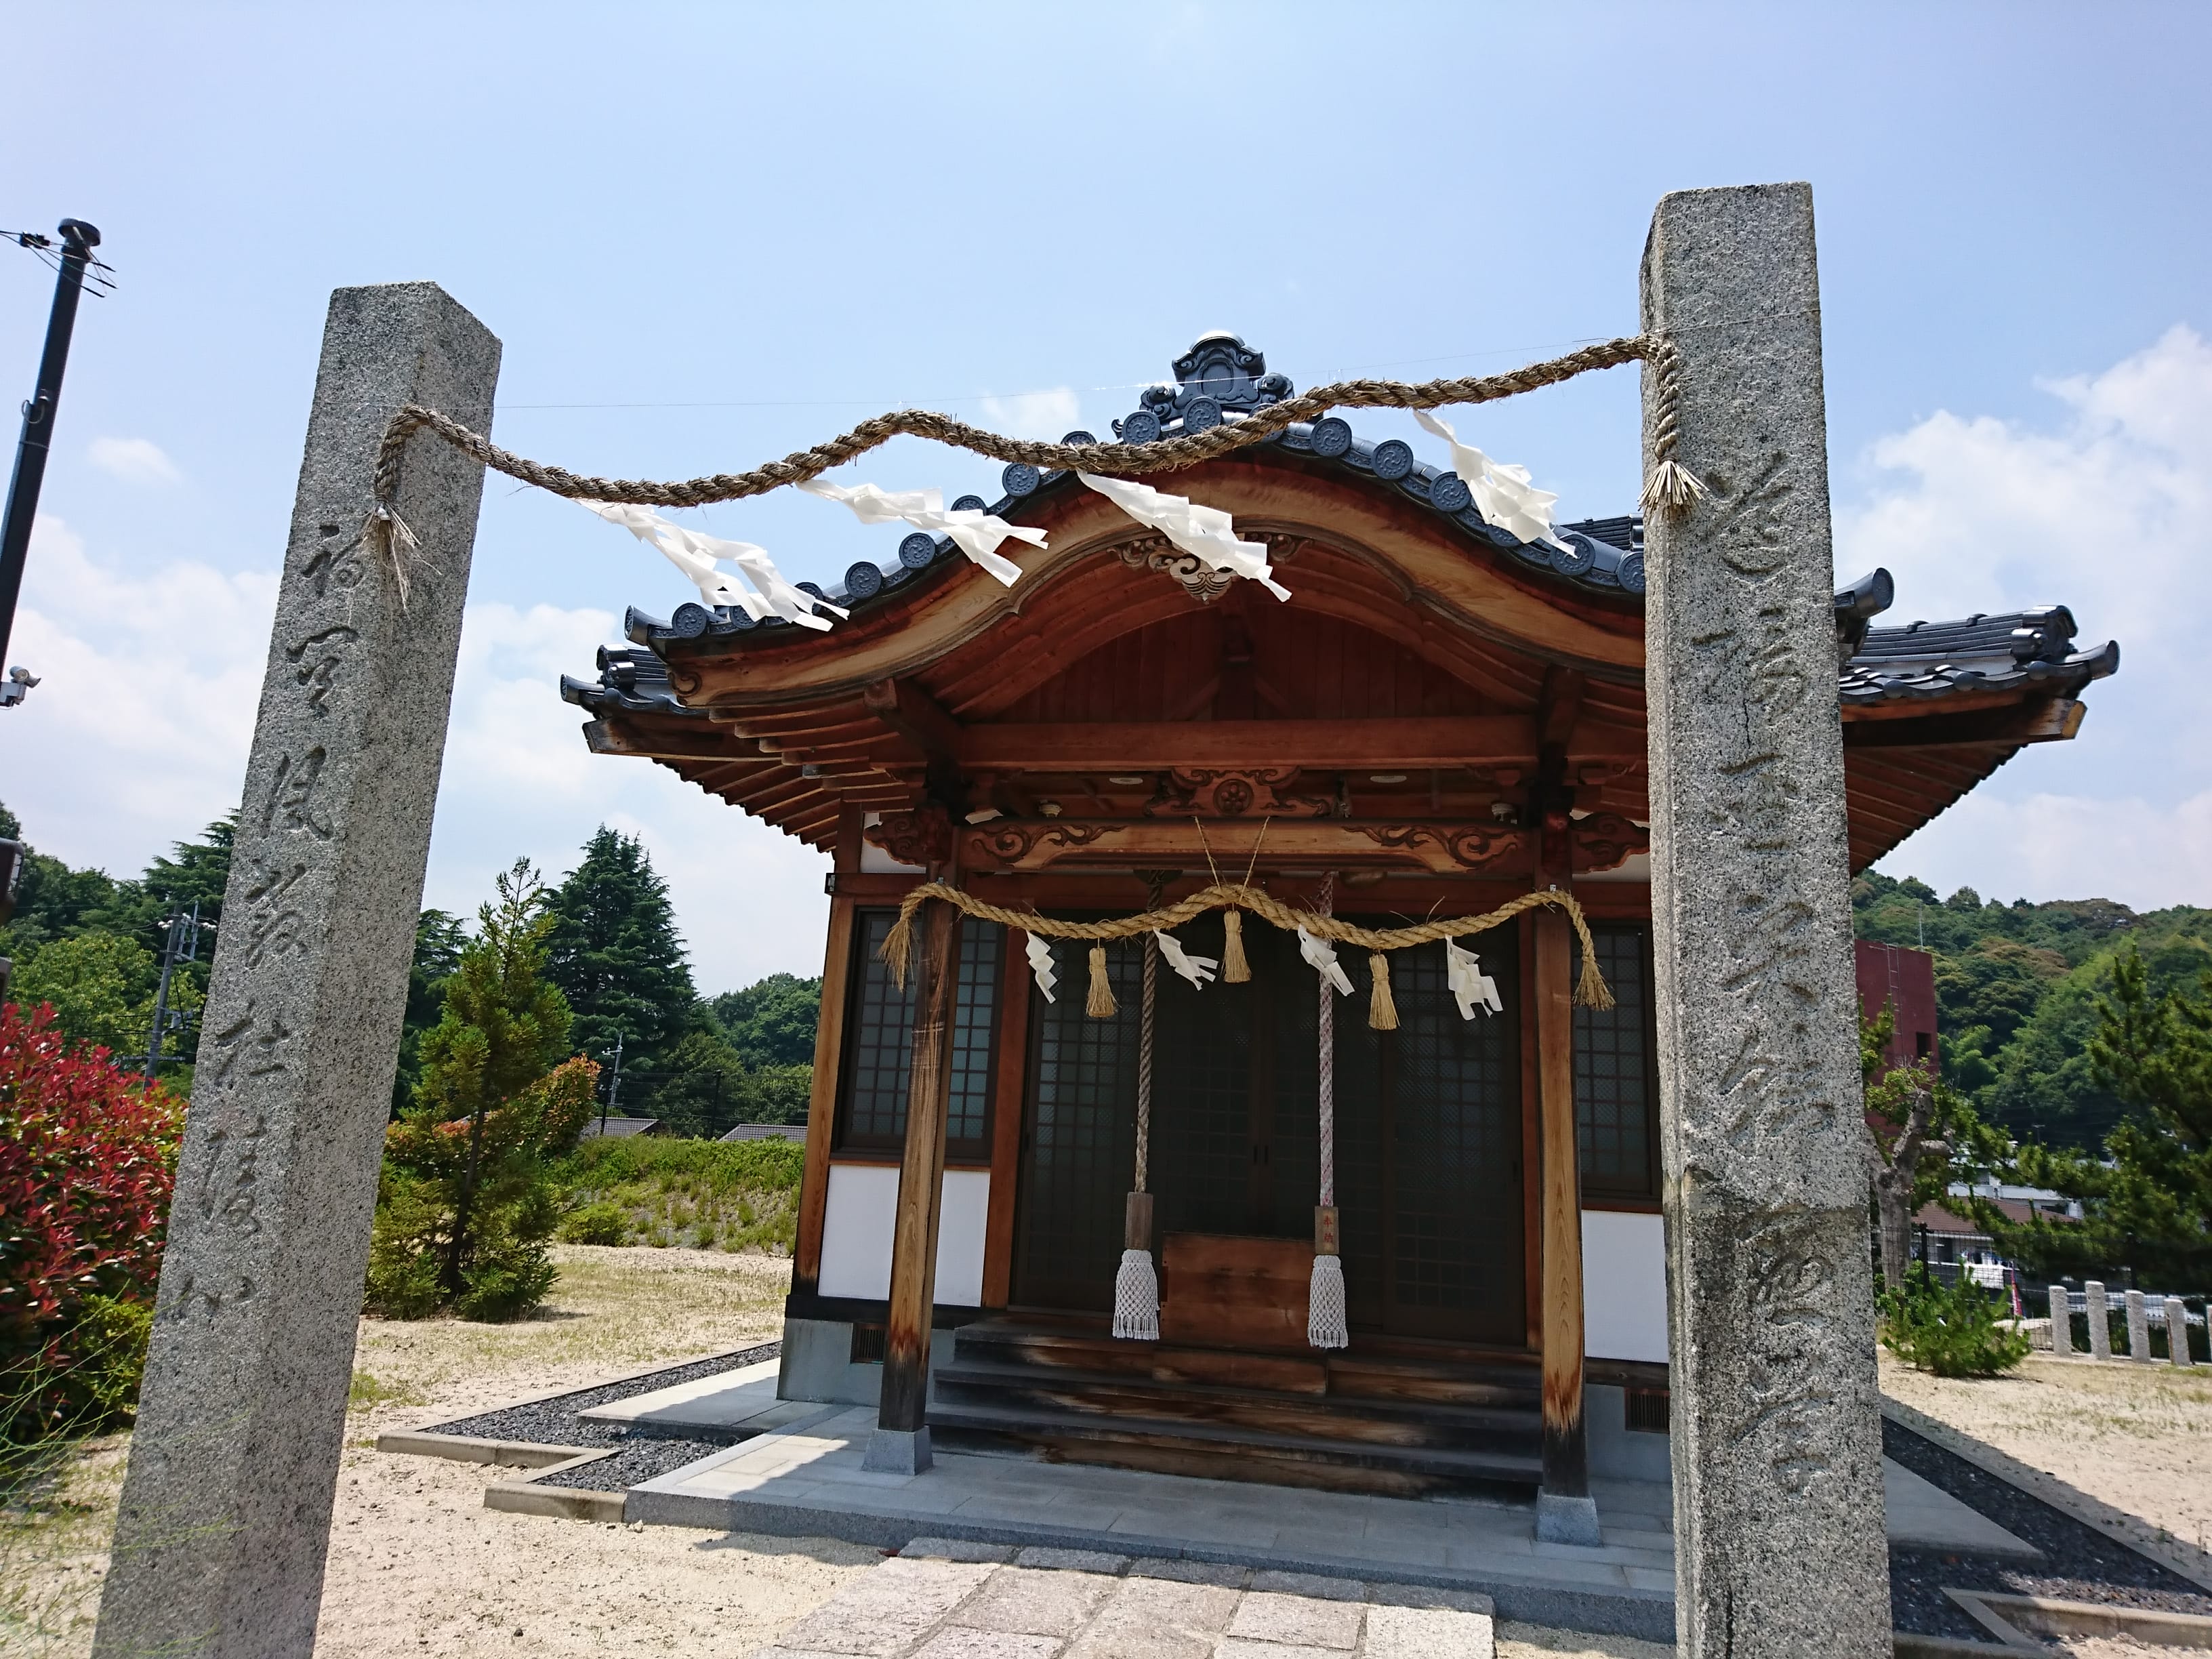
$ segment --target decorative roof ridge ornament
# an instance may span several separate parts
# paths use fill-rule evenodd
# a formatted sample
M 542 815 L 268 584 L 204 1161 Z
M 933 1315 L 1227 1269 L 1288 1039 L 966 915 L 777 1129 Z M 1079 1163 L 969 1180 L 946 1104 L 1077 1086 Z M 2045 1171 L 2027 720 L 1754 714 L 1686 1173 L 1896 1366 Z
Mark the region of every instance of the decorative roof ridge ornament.
M 1177 384 L 1150 386 L 1140 395 L 1140 410 L 1113 423 L 1113 431 L 1122 442 L 1154 442 L 1172 428 L 1182 434 L 1194 434 L 1223 424 L 1224 420 L 1290 398 L 1295 388 L 1287 375 L 1267 373 L 1264 354 L 1248 346 L 1241 337 L 1221 330 L 1203 336 L 1170 366 Z

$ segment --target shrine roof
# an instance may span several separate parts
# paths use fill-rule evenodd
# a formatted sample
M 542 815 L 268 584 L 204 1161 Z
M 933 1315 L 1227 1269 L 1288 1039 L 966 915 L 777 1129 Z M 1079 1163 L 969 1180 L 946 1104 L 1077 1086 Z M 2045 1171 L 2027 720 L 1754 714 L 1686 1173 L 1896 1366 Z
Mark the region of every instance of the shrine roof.
M 1951 695 L 2027 688 L 2070 694 L 2117 671 L 2120 648 L 2113 641 L 2075 648 L 2076 619 L 2063 605 L 1887 627 L 1870 625 L 1893 601 L 1894 586 L 1888 571 L 1877 569 L 1833 596 L 1839 646 L 1838 696 L 1846 706 L 1923 702 Z M 594 712 L 706 715 L 684 707 L 673 692 L 666 664 L 645 640 L 635 647 L 599 649 L 596 681 L 562 676 L 560 692 L 566 701 Z M 1587 531 L 1595 540 L 1602 531 L 1640 540 L 1641 520 L 1591 520 Z
M 1250 459 L 1289 458 L 1371 483 L 1382 483 L 1432 514 L 1468 544 L 1506 551 L 1528 568 L 1590 591 L 1639 597 L 1644 591 L 1643 520 L 1637 515 L 1562 523 L 1558 531 L 1565 550 L 1521 539 L 1486 521 L 1457 474 L 1420 460 L 1403 439 L 1361 439 L 1345 419 L 1332 415 L 1316 422 L 1295 423 L 1238 453 Z M 1137 410 L 1111 423 L 1116 440 L 1142 443 L 1207 429 L 1294 393 L 1288 377 L 1267 372 L 1264 356 L 1230 334 L 1206 336 L 1173 365 L 1176 382 L 1146 387 Z M 890 565 L 855 562 L 834 589 L 801 581 L 798 587 L 856 614 L 891 602 L 921 575 L 963 558 L 950 538 L 915 530 L 901 539 Z M 757 620 L 738 608 L 694 604 L 681 605 L 666 621 L 632 608 L 626 613 L 624 634 L 634 644 L 653 647 L 671 641 L 780 635 L 797 624 L 775 617 Z M 956 509 L 979 509 L 1018 523 L 1053 499 L 1081 487 L 1072 471 L 1043 471 L 1018 462 L 1002 469 L 998 500 L 967 494 L 950 503 Z M 1064 435 L 1064 444 L 1093 443 L 1095 434 L 1078 429 Z

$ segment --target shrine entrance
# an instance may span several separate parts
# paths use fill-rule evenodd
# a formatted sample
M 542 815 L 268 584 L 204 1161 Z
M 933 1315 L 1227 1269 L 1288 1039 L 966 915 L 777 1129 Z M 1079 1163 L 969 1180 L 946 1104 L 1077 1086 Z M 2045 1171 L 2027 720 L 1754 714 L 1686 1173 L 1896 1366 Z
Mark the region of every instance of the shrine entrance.
M 1397 974 L 1398 1030 L 1374 1032 L 1358 1017 L 1338 1020 L 1335 1051 L 1337 1187 L 1353 1333 L 1521 1348 L 1526 1342 L 1519 1022 L 1509 1017 L 1461 1018 L 1446 989 L 1441 951 L 1402 957 Z M 1234 1346 L 1258 1328 L 1235 1298 L 1259 1297 L 1274 1255 L 1300 1312 L 1292 1345 L 1303 1351 L 1303 1308 L 1318 1173 L 1316 978 L 1290 934 L 1257 928 L 1246 934 L 1252 979 L 1197 990 L 1170 975 L 1158 983 L 1150 1165 L 1167 1285 L 1164 1318 L 1196 1339 Z M 1086 1018 L 1079 996 L 1033 1007 L 1011 1297 L 1014 1308 L 1103 1314 L 1110 1310 L 1134 1145 L 1139 1034 L 1135 1021 Z M 1140 950 L 1129 941 L 1108 951 L 1115 997 L 1127 1008 L 1140 995 Z M 1509 988 L 1520 983 L 1512 929 L 1485 936 L 1485 967 Z M 1213 1261 L 1219 1291 L 1200 1287 L 1187 1264 Z M 1385 927 L 1400 919 L 1355 917 Z

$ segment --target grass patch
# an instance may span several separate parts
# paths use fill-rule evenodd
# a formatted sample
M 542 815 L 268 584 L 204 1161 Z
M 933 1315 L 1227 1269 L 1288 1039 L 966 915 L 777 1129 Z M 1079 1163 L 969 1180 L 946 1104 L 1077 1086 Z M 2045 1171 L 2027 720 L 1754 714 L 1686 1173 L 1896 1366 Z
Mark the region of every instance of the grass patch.
M 368 1371 L 356 1370 L 352 1374 L 348 1399 L 348 1412 L 363 1412 L 384 1406 L 410 1406 L 423 1403 L 423 1395 L 404 1383 L 392 1384 L 383 1382 Z
M 622 1140 L 587 1140 L 555 1168 L 568 1206 L 562 1236 L 572 1243 L 604 1245 L 630 1244 L 737 1251 L 753 1249 L 787 1257 L 795 1246 L 796 1206 L 805 1151 L 799 1143 L 780 1139 L 730 1142 L 639 1137 Z

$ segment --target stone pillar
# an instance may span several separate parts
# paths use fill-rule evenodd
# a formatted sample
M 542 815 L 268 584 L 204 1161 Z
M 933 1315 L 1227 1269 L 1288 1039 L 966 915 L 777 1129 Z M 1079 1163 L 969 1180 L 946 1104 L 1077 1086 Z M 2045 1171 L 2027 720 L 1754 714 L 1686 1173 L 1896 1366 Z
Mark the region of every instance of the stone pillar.
M 2193 1364 L 2185 1304 L 2179 1297 L 2166 1297 L 2163 1304 L 2170 1363 L 2175 1366 L 2188 1367 Z
M 1540 1188 L 1541 1385 L 1543 1480 L 1538 1499 L 1536 1536 L 1545 1541 L 1595 1547 L 1603 1541 L 1589 1480 L 1584 1398 L 1584 1323 L 1577 1117 L 1573 1088 L 1572 982 L 1573 935 L 1565 915 L 1546 909 L 1534 921 L 1541 1182 Z
M 2144 1293 L 2138 1289 L 2131 1288 L 2125 1291 L 2125 1310 L 2130 1358 L 2139 1363 L 2148 1363 L 2150 1359 L 2147 1302 Z
M 387 1120 L 483 471 L 434 438 L 416 436 L 406 455 L 397 507 L 419 538 L 404 609 L 393 568 L 360 538 L 380 438 L 395 406 L 413 400 L 488 430 L 501 352 L 496 338 L 433 283 L 338 289 L 331 297 L 201 1040 L 196 1083 L 176 1179 L 149 1354 L 95 1639 L 96 1655 L 306 1656 L 315 1632 L 384 1129 Z
M 906 1133 L 897 1195 L 878 1421 L 864 1456 L 864 1468 L 881 1472 L 917 1474 L 930 1468 L 932 1456 L 926 1419 L 936 1266 L 948 1112 L 959 917 L 948 903 L 935 902 L 924 905 L 917 920 L 915 1006 Z
M 1891 1631 L 1853 963 L 1817 280 L 1810 186 L 1793 184 L 1670 193 L 1657 206 L 1642 265 L 1642 324 L 1680 349 L 1678 458 L 1711 492 L 1680 515 L 1653 514 L 1647 530 L 1647 661 L 1655 951 L 1667 1223 L 1679 1643 L 1686 1659 L 1887 1659 Z M 1644 374 L 1646 472 L 1663 416 L 1655 372 Z
M 2105 1286 L 2100 1281 L 2085 1281 L 2084 1291 L 2088 1330 L 2089 1352 L 2093 1359 L 2107 1360 L 2112 1358 L 2110 1344 L 2109 1313 Z
M 2053 1352 L 2057 1356 L 2071 1358 L 2075 1352 L 2071 1334 L 2071 1294 L 2063 1285 L 2052 1285 L 2049 1291 Z

